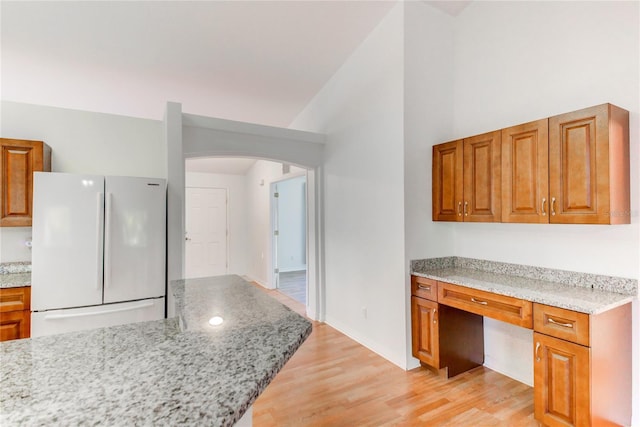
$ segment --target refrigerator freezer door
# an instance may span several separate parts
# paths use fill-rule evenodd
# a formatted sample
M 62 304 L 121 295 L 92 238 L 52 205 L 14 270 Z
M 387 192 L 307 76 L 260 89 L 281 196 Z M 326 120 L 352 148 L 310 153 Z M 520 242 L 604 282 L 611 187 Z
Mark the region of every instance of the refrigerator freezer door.
M 105 182 L 104 302 L 109 303 L 165 296 L 166 209 L 166 181 L 161 179 L 107 176 Z
M 153 320 L 158 320 L 164 318 L 164 298 L 151 299 L 124 303 L 99 305 L 99 306 L 41 312 L 33 312 L 31 319 L 31 337 L 35 337 L 84 330 L 120 325 L 137 322 Z
M 93 305 L 102 303 L 102 286 L 103 202 L 104 177 L 100 176 L 36 172 L 34 178 L 32 268 L 32 295 L 31 308 L 35 311 Z

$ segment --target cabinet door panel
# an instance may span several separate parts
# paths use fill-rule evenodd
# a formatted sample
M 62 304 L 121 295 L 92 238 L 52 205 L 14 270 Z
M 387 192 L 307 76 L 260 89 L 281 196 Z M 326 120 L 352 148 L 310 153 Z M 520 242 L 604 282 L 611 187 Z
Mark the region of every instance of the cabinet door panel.
M 0 215 L 0 226 L 31 226 L 32 208 L 33 171 L 43 171 L 43 143 L 38 141 L 32 141 L 5 139 L 0 139 L 1 148 L 0 171 L 0 185 L 2 192 Z
M 502 222 L 541 223 L 547 223 L 549 210 L 548 197 L 548 119 L 527 123 L 502 130 Z
M 463 163 L 463 157 L 462 140 L 433 146 L 433 153 L 432 178 L 432 207 L 433 213 L 432 217 L 434 221 L 462 221 L 462 205 L 463 183 L 462 175 Z
M 422 362 L 435 368 L 439 368 L 439 334 L 437 321 L 438 305 L 437 303 L 413 296 L 412 299 L 412 341 L 413 355 Z
M 537 333 L 534 333 L 534 396 L 535 418 L 547 426 L 575 426 L 590 425 L 590 348 Z
M 30 337 L 30 318 L 31 312 L 27 309 L 22 311 L 0 312 L 0 341 L 13 340 L 13 339 L 26 338 Z
M 464 216 L 464 221 L 479 222 L 501 222 L 501 202 L 500 198 L 501 178 L 500 144 L 501 138 L 500 130 L 470 138 L 464 139 L 464 204 L 463 208 Z
M 628 129 L 628 112 L 609 103 L 549 118 L 549 169 L 550 195 L 552 207 L 550 219 L 551 223 L 612 224 L 629 223 L 629 211 L 627 202 L 628 176 L 628 133 L 623 129 Z

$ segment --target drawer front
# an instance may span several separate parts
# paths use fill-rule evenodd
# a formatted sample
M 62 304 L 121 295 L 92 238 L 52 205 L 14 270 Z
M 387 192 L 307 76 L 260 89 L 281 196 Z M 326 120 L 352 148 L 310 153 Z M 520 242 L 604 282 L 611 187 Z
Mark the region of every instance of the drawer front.
M 532 314 L 532 302 L 510 297 L 442 282 L 438 282 L 438 302 L 453 307 L 530 329 L 533 327 Z
M 411 276 L 412 295 L 416 296 L 433 301 L 437 301 L 437 281 L 431 279 L 415 276 Z
M 533 304 L 534 324 L 534 330 L 544 334 L 586 346 L 590 346 L 589 339 L 589 315 L 561 308 L 536 303 Z
M 16 288 L 4 288 L 0 289 L 0 312 L 10 312 L 15 311 L 30 310 L 30 287 L 20 287 Z

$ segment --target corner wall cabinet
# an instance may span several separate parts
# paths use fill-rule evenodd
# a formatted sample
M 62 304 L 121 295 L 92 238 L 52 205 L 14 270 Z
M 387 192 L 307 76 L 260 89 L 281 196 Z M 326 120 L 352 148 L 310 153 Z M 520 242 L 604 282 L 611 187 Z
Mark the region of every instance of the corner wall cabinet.
M 534 404 L 535 418 L 546 426 L 628 425 L 631 418 L 631 304 L 627 303 L 599 314 L 591 315 L 471 288 L 412 275 L 412 342 L 413 354 L 424 366 L 444 371 L 448 378 L 483 364 L 484 353 L 483 340 L 483 316 L 489 317 L 533 330 L 534 376 Z
M 499 157 L 490 163 L 481 151 L 474 152 L 464 149 L 464 157 L 459 149 L 453 154 L 454 142 L 433 146 L 433 221 L 472 221 L 476 220 L 498 222 L 586 224 L 630 224 L 629 112 L 609 103 L 507 128 L 490 134 L 500 134 L 498 140 L 501 148 L 492 152 Z M 492 166 L 491 180 L 497 176 L 501 185 L 491 185 L 491 198 L 487 192 L 489 179 L 485 169 Z M 491 208 L 502 211 L 492 216 L 488 214 L 488 199 L 492 203 Z M 479 156 L 468 162 L 469 152 Z M 457 181 L 461 175 L 465 175 L 464 184 Z M 467 142 L 475 138 L 461 140 Z
M 1 193 L 0 202 L 0 226 L 27 227 L 32 225 L 33 202 L 33 171 L 51 171 L 51 149 L 41 141 L 34 141 L 0 138 L 0 183 Z
M 4 341 L 21 338 L 28 338 L 30 335 L 30 318 L 31 314 L 30 309 L 30 287 L 18 287 L 14 288 L 0 288 L 0 341 Z
M 433 220 L 476 222 L 499 222 L 501 214 L 500 209 L 500 132 L 491 132 L 473 137 L 434 146 L 433 151 Z

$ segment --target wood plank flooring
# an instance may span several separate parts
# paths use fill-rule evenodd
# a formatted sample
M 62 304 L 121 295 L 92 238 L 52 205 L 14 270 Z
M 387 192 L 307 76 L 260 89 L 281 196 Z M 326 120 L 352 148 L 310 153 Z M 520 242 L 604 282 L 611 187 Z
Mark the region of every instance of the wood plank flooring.
M 424 368 L 405 371 L 325 324 L 314 322 L 312 334 L 254 404 L 253 421 L 255 427 L 314 426 L 539 426 L 533 418 L 533 391 L 530 387 L 483 367 L 478 368 L 448 380 Z M 276 291 L 270 291 L 255 285 L 299 313 L 304 314 L 304 305 Z

